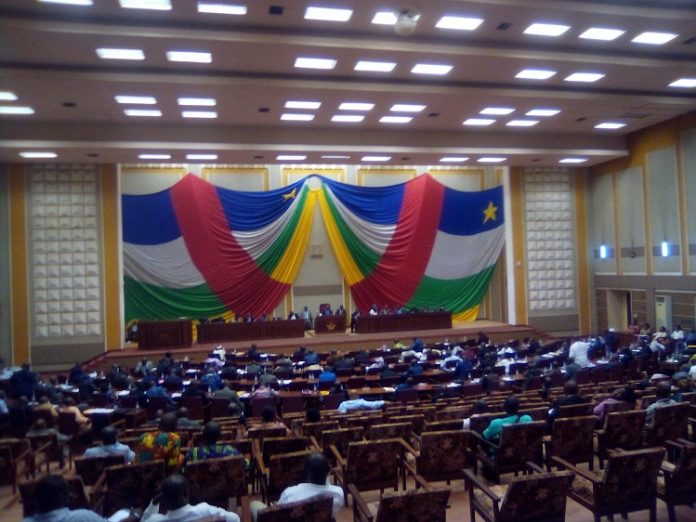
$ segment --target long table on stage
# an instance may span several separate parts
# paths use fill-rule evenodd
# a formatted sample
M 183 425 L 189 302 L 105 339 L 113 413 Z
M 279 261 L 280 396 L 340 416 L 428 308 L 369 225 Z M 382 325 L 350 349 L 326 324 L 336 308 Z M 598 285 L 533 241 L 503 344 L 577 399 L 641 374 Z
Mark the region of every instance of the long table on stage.
M 138 321 L 138 343 L 139 349 L 164 348 L 171 348 L 190 347 L 192 344 L 192 320 L 172 320 L 170 321 Z
M 345 333 L 346 327 L 346 314 L 340 315 L 317 316 L 314 321 L 314 329 L 316 334 Z
M 356 323 L 356 333 L 369 333 L 399 331 L 409 331 L 435 329 L 448 329 L 452 327 L 452 317 L 450 312 L 442 311 L 444 312 L 419 312 L 399 314 L 381 315 L 362 315 L 357 318 Z
M 199 343 L 229 342 L 284 338 L 304 337 L 305 325 L 303 318 L 294 320 L 274 320 L 264 321 L 223 323 L 215 324 L 211 323 L 197 326 L 197 338 Z

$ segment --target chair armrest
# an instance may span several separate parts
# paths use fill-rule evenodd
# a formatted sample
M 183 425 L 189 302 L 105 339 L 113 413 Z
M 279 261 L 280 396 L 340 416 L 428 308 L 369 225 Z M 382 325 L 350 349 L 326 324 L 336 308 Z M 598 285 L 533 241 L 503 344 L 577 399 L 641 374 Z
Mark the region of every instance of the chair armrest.
M 405 451 L 410 453 L 415 457 L 419 456 L 419 452 L 404 439 L 402 438 L 397 439 L 402 446 Z
M 590 481 L 595 485 L 601 483 L 602 479 L 594 473 L 587 471 L 585 471 L 577 467 L 563 459 L 554 455 L 551 459 L 562 467 L 562 468 L 571 470 L 578 475 Z
M 255 452 L 253 455 L 253 460 L 256 464 L 257 470 L 265 477 L 269 476 L 268 475 L 268 470 L 265 465 L 261 454 Z
M 310 445 L 317 449 L 321 451 L 322 449 L 319 443 L 314 435 L 310 435 L 312 436 L 309 436 Z
M 464 473 L 467 481 L 478 488 L 495 503 L 499 502 L 501 500 L 499 496 L 494 492 L 485 484 L 481 480 L 478 476 L 474 475 L 472 471 L 468 469 L 464 469 Z
M 371 522 L 374 520 L 367 505 L 361 496 L 360 493 L 355 485 L 351 483 L 347 485 L 348 493 L 353 497 L 354 503 L 354 519 L 356 519 L 355 515 L 360 515 L 365 521 Z
M 676 469 L 676 468 L 675 464 L 673 464 L 667 461 L 663 461 L 660 468 L 664 473 L 669 474 L 671 475 Z
M 480 443 L 494 450 L 498 450 L 499 449 L 499 445 L 489 440 L 484 438 L 482 435 L 477 432 L 473 431 L 469 431 L 470 435 L 471 435 Z
M 530 469 L 535 472 L 541 473 L 545 473 L 545 470 L 535 463 L 530 461 L 526 461 L 526 466 Z
M 344 468 L 346 464 L 346 462 L 344 458 L 343 458 L 338 450 L 335 445 L 331 445 L 330 448 L 338 465 L 342 468 Z

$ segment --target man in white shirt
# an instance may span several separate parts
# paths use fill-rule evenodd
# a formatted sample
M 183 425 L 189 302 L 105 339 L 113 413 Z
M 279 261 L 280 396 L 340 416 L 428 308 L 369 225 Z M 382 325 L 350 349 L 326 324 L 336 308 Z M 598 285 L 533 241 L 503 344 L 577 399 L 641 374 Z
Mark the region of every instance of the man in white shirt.
M 115 455 L 123 455 L 126 463 L 132 463 L 135 458 L 135 453 L 126 445 L 118 442 L 116 429 L 111 426 L 107 426 L 101 431 L 102 441 L 103 442 L 102 446 L 98 446 L 87 449 L 84 454 L 84 457 L 88 458 L 103 457 Z
M 577 340 L 570 346 L 569 353 L 569 357 L 573 358 L 576 364 L 583 368 L 587 368 L 589 365 L 588 352 L 590 344 L 581 340 Z
M 285 489 L 276 504 L 281 505 L 306 500 L 321 495 L 330 495 L 333 499 L 333 508 L 332 510 L 333 518 L 336 519 L 338 513 L 345 504 L 343 489 L 339 486 L 327 484 L 327 477 L 330 470 L 330 466 L 325 456 L 321 453 L 316 452 L 308 456 L 305 463 L 308 481 Z M 268 506 L 258 501 L 252 501 L 250 508 L 253 522 L 257 520 L 258 512 Z
M 206 517 L 221 517 L 227 522 L 240 522 L 240 517 L 235 513 L 204 503 L 193 505 L 189 504 L 189 486 L 185 477 L 179 474 L 172 474 L 161 483 L 161 492 L 150 504 L 141 517 L 141 522 L 186 522 Z M 160 501 L 165 510 L 165 514 L 158 514 Z

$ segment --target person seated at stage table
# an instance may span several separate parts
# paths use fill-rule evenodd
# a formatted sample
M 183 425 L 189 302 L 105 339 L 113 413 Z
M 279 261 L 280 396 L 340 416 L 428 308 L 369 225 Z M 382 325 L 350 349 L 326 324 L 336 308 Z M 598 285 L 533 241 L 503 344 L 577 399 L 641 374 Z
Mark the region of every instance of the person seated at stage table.
M 330 305 L 327 305 L 323 310 L 320 308 L 317 313 L 318 316 L 329 316 L 333 315 L 333 311 L 331 309 Z
M 299 319 L 298 315 L 293 311 L 291 310 L 288 315 L 287 318 L 289 320 L 295 320 Z
M 370 308 L 368 313 L 369 313 L 370 316 L 374 316 L 379 315 L 379 309 L 377 305 L 375 304 L 373 304 Z
M 134 461 L 135 457 L 135 452 L 128 446 L 119 442 L 117 431 L 113 426 L 107 426 L 101 430 L 102 445 L 88 448 L 83 455 L 86 458 L 94 458 L 118 455 L 123 455 L 126 463 L 130 463 Z
M 339 305 L 334 313 L 336 315 L 346 315 L 346 310 L 343 304 L 342 304 L 340 305 Z
M 137 364 L 134 371 L 135 374 L 140 377 L 143 378 L 147 377 L 153 368 L 153 363 L 144 356 Z

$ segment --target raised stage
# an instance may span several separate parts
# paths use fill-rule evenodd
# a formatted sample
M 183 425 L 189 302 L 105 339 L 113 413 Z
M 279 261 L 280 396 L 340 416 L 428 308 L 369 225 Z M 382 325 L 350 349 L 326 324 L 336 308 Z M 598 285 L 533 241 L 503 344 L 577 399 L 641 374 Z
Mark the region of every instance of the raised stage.
M 532 327 L 524 325 L 516 326 L 490 320 L 477 320 L 479 321 L 455 323 L 452 328 L 444 329 L 363 334 L 350 333 L 317 335 L 312 331 L 307 331 L 304 338 L 276 339 L 263 340 L 255 342 L 260 352 L 275 353 L 291 353 L 302 345 L 319 353 L 332 350 L 349 351 L 361 349 L 375 349 L 385 344 L 391 346 L 394 339 L 400 339 L 407 346 L 413 336 L 418 336 L 426 342 L 441 342 L 446 338 L 453 342 L 461 338 L 477 336 L 482 330 L 495 343 L 528 337 L 539 337 L 540 333 Z M 179 359 L 187 357 L 194 362 L 202 361 L 218 343 L 204 343 L 185 348 L 170 349 L 161 348 L 150 350 L 139 350 L 136 344 L 130 344 L 119 350 L 111 350 L 93 359 L 85 364 L 91 369 L 105 369 L 114 364 L 134 367 L 143 356 L 156 362 L 169 350 Z M 228 350 L 246 351 L 252 342 L 222 344 Z

